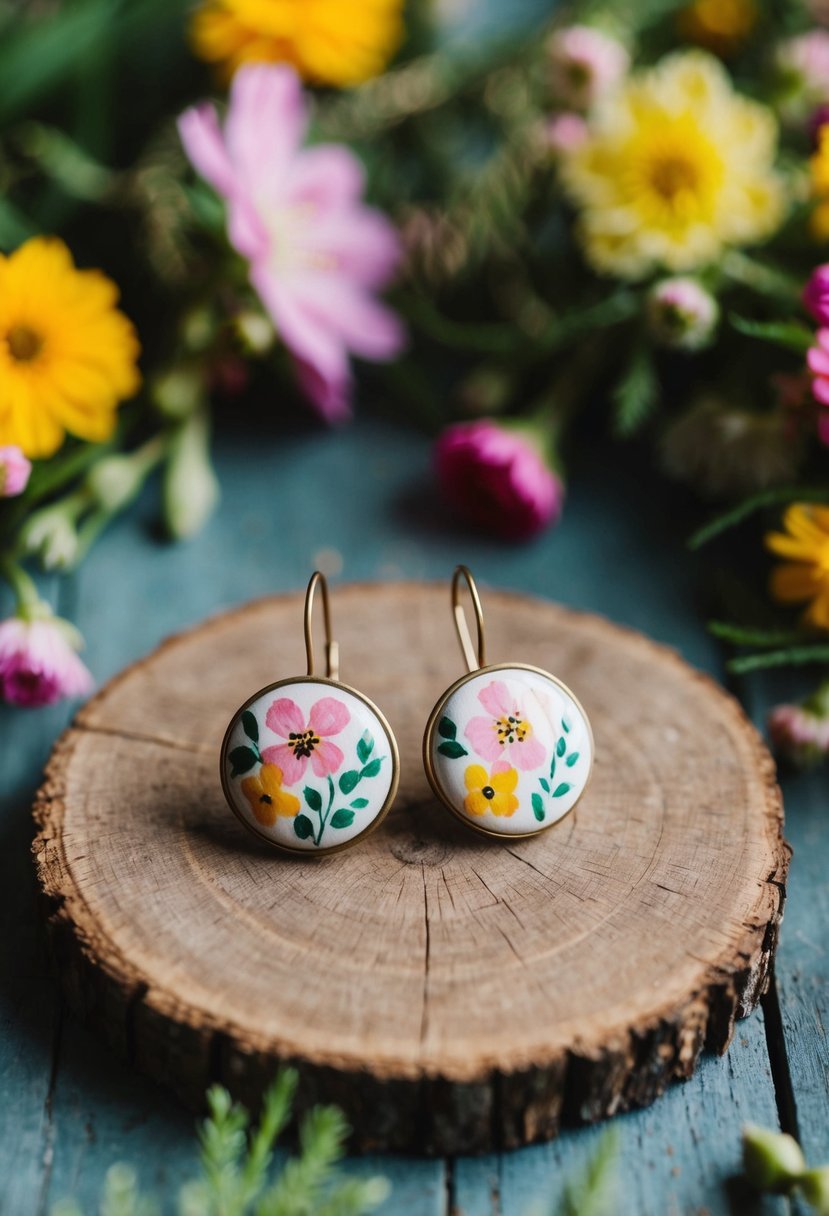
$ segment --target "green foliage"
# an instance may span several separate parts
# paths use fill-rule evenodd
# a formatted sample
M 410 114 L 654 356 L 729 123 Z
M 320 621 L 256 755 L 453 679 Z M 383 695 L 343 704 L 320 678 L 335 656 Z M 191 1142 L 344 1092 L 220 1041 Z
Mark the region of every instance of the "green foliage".
M 659 383 L 651 351 L 643 344 L 636 348 L 625 373 L 612 394 L 615 433 L 623 439 L 632 436 L 646 423 L 656 408 L 659 400 Z
M 732 508 L 715 517 L 691 536 L 687 543 L 690 550 L 697 550 L 721 534 L 739 525 L 755 513 L 765 508 L 793 502 L 829 502 L 829 487 L 790 487 L 792 486 L 765 490 L 744 499 Z
M 250 1129 L 248 1113 L 220 1086 L 211 1087 L 207 1095 L 209 1114 L 199 1130 L 199 1176 L 181 1188 L 176 1208 L 181 1216 L 365 1216 L 387 1197 L 389 1187 L 384 1178 L 342 1179 L 335 1168 L 342 1157 L 348 1129 L 341 1112 L 335 1107 L 316 1107 L 303 1119 L 299 1131 L 299 1152 L 274 1171 L 274 1148 L 291 1115 L 297 1080 L 294 1070 L 282 1070 L 265 1095 L 258 1128 Z M 153 1200 L 140 1192 L 136 1172 L 126 1165 L 116 1164 L 108 1171 L 99 1208 L 100 1216 L 152 1216 L 160 1210 Z M 84 1216 L 83 1210 L 72 1201 L 64 1201 L 53 1207 L 52 1216 Z
M 805 353 L 814 341 L 813 332 L 804 325 L 794 321 L 782 322 L 761 322 L 742 317 L 731 313 L 730 322 L 737 331 L 747 336 L 766 341 L 801 354 Z
M 600 1141 L 595 1153 L 580 1176 L 567 1182 L 558 1216 L 609 1216 L 621 1210 L 615 1196 L 614 1177 L 615 1165 L 618 1153 L 618 1134 L 615 1128 L 610 1128 Z

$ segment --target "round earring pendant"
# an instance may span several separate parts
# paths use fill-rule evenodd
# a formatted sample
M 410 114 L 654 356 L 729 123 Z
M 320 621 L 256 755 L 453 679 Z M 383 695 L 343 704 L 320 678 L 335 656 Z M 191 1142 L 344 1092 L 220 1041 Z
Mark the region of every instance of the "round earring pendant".
M 518 837 L 531 835 L 550 827 L 571 810 L 583 792 L 591 774 L 594 750 L 592 732 L 584 709 L 566 686 L 548 673 L 526 664 L 502 664 L 478 669 L 458 680 L 442 697 L 429 718 L 424 739 L 424 764 L 433 790 L 446 806 L 469 826 L 489 835 Z
M 364 695 L 336 681 L 314 676 L 283 680 L 258 691 L 236 712 L 225 734 L 220 757 L 221 782 L 229 805 L 244 826 L 271 845 L 289 853 L 320 856 L 350 846 L 379 825 L 393 801 L 399 778 L 399 758 L 393 734 L 381 712 Z

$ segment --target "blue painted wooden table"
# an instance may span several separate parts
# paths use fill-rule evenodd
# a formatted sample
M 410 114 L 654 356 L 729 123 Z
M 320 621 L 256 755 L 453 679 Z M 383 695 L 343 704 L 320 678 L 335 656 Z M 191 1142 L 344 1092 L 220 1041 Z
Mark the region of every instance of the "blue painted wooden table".
M 154 500 L 151 492 L 103 538 L 77 575 L 49 587 L 59 610 L 75 618 L 88 640 L 87 660 L 101 682 L 172 632 L 250 597 L 301 587 L 318 564 L 346 579 L 446 578 L 457 560 L 466 560 L 484 582 L 543 595 L 611 617 L 678 648 L 689 662 L 722 677 L 724 656 L 703 630 L 699 571 L 682 548 L 682 524 L 670 520 L 671 502 L 653 501 L 654 486 L 623 466 L 617 454 L 582 456 L 562 526 L 528 547 L 503 546 L 452 528 L 439 509 L 430 475 L 428 443 L 419 436 L 372 421 L 335 434 L 314 431 L 259 441 L 222 435 L 217 460 L 224 491 L 221 510 L 197 541 L 175 548 L 154 540 Z M 59 1198 L 74 1194 L 93 1212 L 106 1168 L 118 1159 L 135 1163 L 146 1187 L 167 1195 L 194 1170 L 193 1119 L 167 1095 L 124 1068 L 63 1009 L 36 925 L 29 806 L 51 744 L 71 715 L 71 706 L 47 711 L 0 711 L 0 918 L 0 1213 L 23 1216 L 44 1212 Z M 617 1170 L 616 1212 L 650 1216 L 789 1211 L 786 1201 L 750 1199 L 738 1183 L 740 1125 L 749 1120 L 794 1131 L 812 1161 L 829 1161 L 828 1049 L 824 1027 L 829 1023 L 829 892 L 829 841 L 823 775 L 786 782 L 787 834 L 795 849 L 775 982 L 760 1011 L 740 1025 L 725 1058 L 703 1058 L 692 1081 L 675 1086 L 651 1108 L 618 1118 L 621 1150 Z M 386 1173 L 395 1188 L 383 1212 L 423 1216 L 519 1216 L 554 1210 L 566 1174 L 587 1161 L 601 1133 L 596 1127 L 567 1132 L 552 1144 L 482 1159 L 410 1160 L 388 1158 L 350 1161 L 348 1170 Z M 736 690 L 759 722 L 777 689 L 757 681 Z

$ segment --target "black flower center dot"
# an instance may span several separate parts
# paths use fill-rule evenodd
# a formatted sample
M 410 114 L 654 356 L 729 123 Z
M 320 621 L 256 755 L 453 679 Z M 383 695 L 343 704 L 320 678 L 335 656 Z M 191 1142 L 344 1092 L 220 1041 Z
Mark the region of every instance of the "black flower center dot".
M 272 799 L 270 795 L 266 794 L 262 794 L 259 799 L 259 802 L 264 804 L 271 805 L 272 803 Z
M 316 736 L 313 730 L 310 729 L 303 732 L 293 732 L 289 734 L 288 739 L 296 757 L 310 757 L 313 751 L 321 742 L 320 738 Z
M 492 800 L 495 795 L 495 791 L 491 786 L 487 785 L 481 791 L 486 800 Z

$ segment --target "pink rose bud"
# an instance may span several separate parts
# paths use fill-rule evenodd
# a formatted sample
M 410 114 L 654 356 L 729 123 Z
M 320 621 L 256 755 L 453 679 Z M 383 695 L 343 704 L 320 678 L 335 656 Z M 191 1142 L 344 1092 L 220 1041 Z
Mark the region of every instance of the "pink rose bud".
M 829 326 L 829 264 L 823 264 L 814 269 L 804 289 L 802 297 L 803 303 L 807 310 L 821 326 Z
M 32 619 L 13 617 L 0 623 L 0 697 L 7 702 L 24 707 L 38 707 L 51 704 L 65 697 L 76 697 L 89 693 L 93 684 L 91 674 L 76 653 L 82 644 L 81 635 L 70 623 L 57 617 L 40 615 Z
M 548 48 L 551 71 L 551 85 L 553 93 L 558 101 L 579 110 L 588 110 L 617 86 L 628 70 L 629 56 L 624 46 L 614 38 L 598 29 L 582 25 L 574 25 L 559 30 L 551 37 Z
M 0 446 L 0 497 L 11 497 L 22 493 L 28 482 L 32 466 L 18 446 Z
M 564 112 L 552 116 L 545 125 L 544 140 L 547 146 L 556 157 L 564 156 L 574 151 L 581 146 L 587 137 L 588 131 L 587 123 L 581 115 L 571 112 Z
M 435 453 L 438 478 L 446 498 L 460 516 L 490 533 L 508 539 L 525 539 L 559 519 L 563 505 L 564 491 L 562 482 L 542 456 L 539 448 L 527 432 L 511 429 L 487 419 L 449 426 L 438 439 Z
M 819 763 L 829 755 L 829 681 L 825 681 L 814 693 L 801 704 L 781 704 L 771 710 L 768 720 L 769 734 L 776 753 L 802 768 Z
M 698 350 L 711 340 L 719 318 L 719 307 L 713 296 L 693 278 L 676 277 L 663 280 L 655 284 L 648 294 L 646 307 L 649 326 L 654 339 L 664 346 L 688 350 Z
M 826 102 L 827 82 L 829 78 L 829 30 L 813 29 L 786 40 L 778 48 L 776 56 L 778 72 L 781 80 L 783 94 L 780 105 L 785 117 L 792 120 L 804 120 L 811 108 Z

